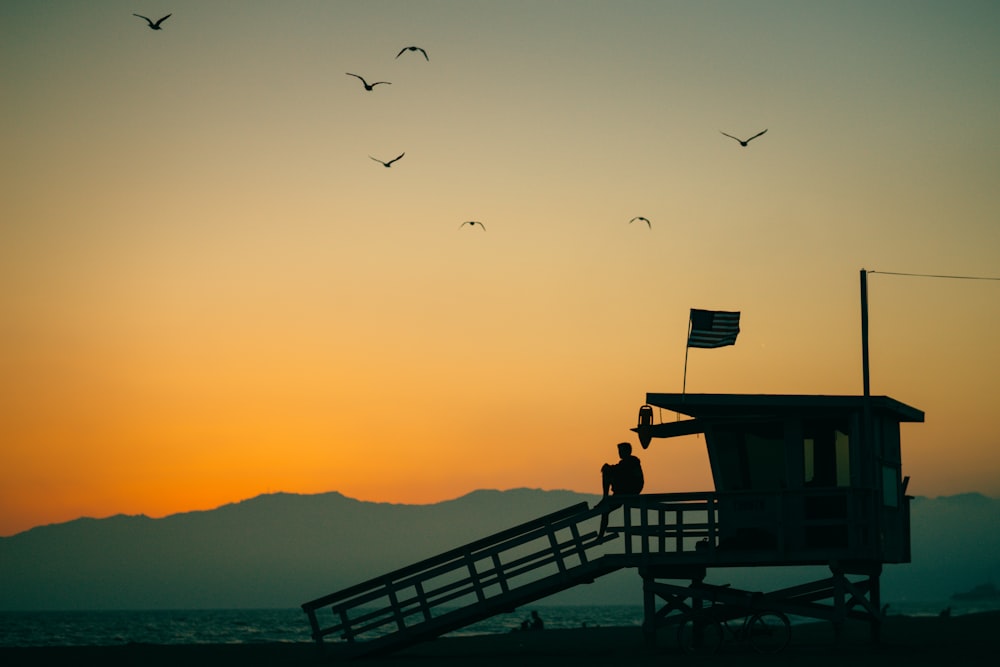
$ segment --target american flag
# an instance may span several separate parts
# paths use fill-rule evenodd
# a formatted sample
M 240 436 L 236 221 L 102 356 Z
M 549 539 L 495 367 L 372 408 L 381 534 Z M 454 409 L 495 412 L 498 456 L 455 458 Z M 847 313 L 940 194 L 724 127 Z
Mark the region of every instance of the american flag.
M 739 330 L 739 322 L 740 312 L 703 310 L 699 309 L 690 309 L 690 325 L 687 346 L 698 348 L 716 348 L 735 344 Z

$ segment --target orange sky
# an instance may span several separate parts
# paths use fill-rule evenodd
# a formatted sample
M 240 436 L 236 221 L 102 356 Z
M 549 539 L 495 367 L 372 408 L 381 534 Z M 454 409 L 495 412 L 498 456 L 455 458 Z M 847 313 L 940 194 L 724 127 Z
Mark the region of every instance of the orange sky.
M 997 277 L 1000 264 L 997 44 L 993 31 L 1000 9 L 992 3 L 596 3 L 138 3 L 0 5 L 4 195 L 0 207 L 0 536 L 77 517 L 206 509 L 270 491 L 313 493 L 335 490 L 365 500 L 420 503 L 449 499 L 479 488 L 530 487 L 598 492 L 600 464 L 615 457 L 613 444 L 628 437 L 646 393 L 680 391 L 689 308 L 742 310 L 742 333 L 734 348 L 690 351 L 688 392 L 860 393 L 859 270 Z M 917 495 L 1000 494 L 1000 449 L 992 416 L 998 401 L 1000 282 L 870 275 L 872 389 L 926 411 L 926 424 L 904 425 L 904 471 Z M 642 451 L 650 491 L 706 490 L 711 486 L 703 445 L 694 438 Z M 369 93 L 345 71 L 393 82 Z M 745 149 L 719 132 L 748 135 L 769 129 Z M 170 17 L 156 33 L 131 13 Z M 396 52 L 410 43 L 426 47 L 431 60 Z M 406 152 L 389 170 L 373 163 Z M 653 225 L 627 224 L 639 214 Z

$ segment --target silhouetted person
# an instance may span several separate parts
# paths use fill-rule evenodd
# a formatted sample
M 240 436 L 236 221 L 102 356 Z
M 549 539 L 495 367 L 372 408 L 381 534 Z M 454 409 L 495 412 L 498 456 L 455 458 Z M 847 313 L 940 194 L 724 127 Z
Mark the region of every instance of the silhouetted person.
M 605 463 L 601 469 L 602 477 L 603 497 L 599 504 L 605 506 L 605 510 L 601 518 L 599 537 L 603 537 L 607 528 L 609 512 L 622 503 L 613 501 L 612 497 L 629 496 L 638 495 L 642 491 L 644 484 L 644 478 L 640 460 L 632 454 L 632 445 L 627 442 L 622 442 L 617 445 L 620 460 L 614 464 Z
M 530 619 L 524 621 L 522 624 L 522 629 L 539 630 L 544 629 L 544 623 L 537 611 L 532 611 Z

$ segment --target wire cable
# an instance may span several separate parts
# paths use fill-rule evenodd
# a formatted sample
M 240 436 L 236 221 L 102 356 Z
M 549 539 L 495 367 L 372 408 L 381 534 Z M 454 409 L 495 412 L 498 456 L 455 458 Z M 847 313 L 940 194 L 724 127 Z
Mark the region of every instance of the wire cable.
M 913 273 L 868 270 L 867 273 L 872 274 L 881 274 L 902 276 L 915 277 L 923 277 L 948 279 L 981 280 L 1000 281 L 1000 277 L 968 276 Z

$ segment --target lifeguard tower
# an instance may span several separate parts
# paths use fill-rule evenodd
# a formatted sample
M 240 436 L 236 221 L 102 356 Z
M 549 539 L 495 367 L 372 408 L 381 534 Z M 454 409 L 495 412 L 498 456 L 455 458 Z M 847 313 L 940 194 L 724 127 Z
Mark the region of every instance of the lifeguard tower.
M 315 641 L 340 640 L 340 655 L 350 657 L 389 651 L 452 631 L 623 568 L 636 569 L 643 580 L 644 636 L 652 642 L 663 628 L 681 628 L 710 608 L 741 619 L 764 611 L 829 620 L 838 628 L 849 618 L 869 621 L 875 640 L 881 623 L 879 579 L 883 565 L 910 561 L 909 499 L 901 465 L 900 423 L 923 421 L 923 412 L 885 396 L 694 394 L 648 393 L 634 429 L 644 449 L 661 439 L 695 436 L 672 446 L 706 446 L 715 488 L 706 492 L 650 494 L 618 498 L 606 533 L 595 530 L 606 508 L 580 503 L 303 604 Z M 708 572 L 725 577 L 726 568 L 818 566 L 828 567 L 830 576 L 774 591 L 752 591 L 705 582 Z M 657 409 L 670 413 L 654 424 Z M 647 465 L 647 479 L 655 476 L 655 468 Z
M 642 568 L 648 624 L 670 623 L 672 613 L 700 607 L 707 600 L 740 606 L 749 592 L 701 585 L 707 571 L 715 567 L 828 565 L 831 577 L 757 595 L 754 605 L 787 613 L 831 620 L 838 625 L 848 617 L 869 620 L 876 639 L 880 620 L 879 576 L 884 564 L 910 562 L 909 499 L 901 465 L 900 423 L 923 421 L 923 412 L 886 396 L 691 394 L 651 394 L 640 410 L 636 432 L 644 449 L 656 439 L 701 434 L 707 451 L 716 491 L 705 494 L 672 494 L 657 502 L 666 513 L 674 515 L 673 523 L 657 524 L 657 532 L 673 532 L 676 537 L 674 562 L 659 558 Z M 672 411 L 678 418 L 653 424 L 653 408 Z M 683 586 L 667 581 L 680 579 L 692 582 Z M 656 610 L 657 598 L 667 602 Z M 854 582 L 847 575 L 860 575 Z

